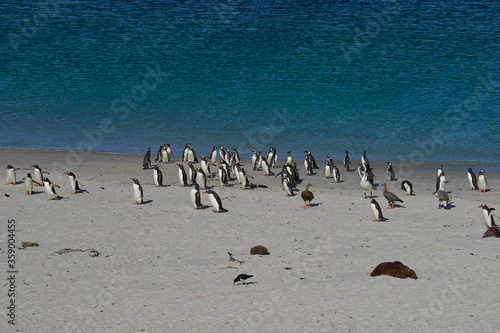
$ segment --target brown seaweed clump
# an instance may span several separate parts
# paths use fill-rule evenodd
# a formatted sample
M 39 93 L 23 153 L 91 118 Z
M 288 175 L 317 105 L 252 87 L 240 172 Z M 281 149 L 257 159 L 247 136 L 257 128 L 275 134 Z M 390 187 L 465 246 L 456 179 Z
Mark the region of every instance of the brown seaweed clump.
M 405 278 L 409 277 L 417 280 L 417 276 L 415 272 L 407 266 L 402 263 L 398 261 L 394 262 L 384 262 L 379 264 L 373 271 L 373 272 L 369 275 L 373 277 L 381 275 L 387 275 L 400 278 Z
M 260 245 L 258 245 L 251 248 L 250 253 L 252 255 L 265 255 L 269 254 L 269 253 L 268 249 L 264 246 Z
M 496 228 L 498 227 L 492 226 L 494 227 L 489 227 L 485 233 L 484 232 L 483 238 L 492 237 L 500 237 L 500 229 Z
M 38 247 L 39 245 L 38 243 L 34 242 L 23 242 L 21 243 L 22 247 L 26 248 L 27 247 Z

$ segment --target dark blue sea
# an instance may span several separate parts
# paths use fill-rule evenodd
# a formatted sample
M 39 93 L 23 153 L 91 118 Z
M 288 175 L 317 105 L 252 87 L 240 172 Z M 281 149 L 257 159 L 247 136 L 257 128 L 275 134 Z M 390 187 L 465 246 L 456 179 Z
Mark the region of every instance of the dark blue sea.
M 275 146 L 281 159 L 290 149 L 295 159 L 301 159 L 309 149 L 321 160 L 328 153 L 338 161 L 347 149 L 356 161 L 366 149 L 370 160 L 500 163 L 500 1 L 378 1 L 285 1 L 263 0 L 171 1 L 14 0 L 0 2 L 0 146 L 111 152 L 143 153 L 149 145 L 154 152 L 161 143 L 169 143 L 178 154 L 188 141 L 199 155 L 207 155 L 215 144 L 238 148 L 241 155 L 249 158 L 251 149 L 267 151 L 270 146 Z

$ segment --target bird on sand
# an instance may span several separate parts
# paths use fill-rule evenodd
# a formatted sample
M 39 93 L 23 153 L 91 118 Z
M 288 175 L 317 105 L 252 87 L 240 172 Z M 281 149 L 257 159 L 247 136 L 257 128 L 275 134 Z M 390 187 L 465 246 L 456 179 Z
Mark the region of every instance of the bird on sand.
M 402 201 L 398 196 L 391 192 L 387 191 L 387 185 L 388 184 L 384 183 L 382 185 L 384 188 L 383 192 L 383 196 L 387 199 L 388 203 L 388 209 L 393 208 L 394 208 L 394 202 L 397 201 L 403 203 L 403 199 Z
M 451 201 L 448 195 L 445 191 L 439 189 L 435 196 L 438 198 L 438 208 L 440 208 L 442 204 L 446 210 L 447 207 Z
M 253 277 L 253 275 L 241 274 L 240 274 L 234 279 L 233 286 L 237 283 L 235 282 L 241 281 L 244 286 L 245 282 L 244 281 L 252 277 Z M 248 285 L 248 281 L 246 284 Z
M 301 196 L 304 201 L 304 206 L 301 208 L 310 208 L 311 201 L 315 198 L 314 197 L 313 193 L 309 191 L 309 187 L 312 186 L 310 183 L 308 183 L 305 190 L 301 192 Z M 307 206 L 307 201 L 309 201 L 309 206 Z

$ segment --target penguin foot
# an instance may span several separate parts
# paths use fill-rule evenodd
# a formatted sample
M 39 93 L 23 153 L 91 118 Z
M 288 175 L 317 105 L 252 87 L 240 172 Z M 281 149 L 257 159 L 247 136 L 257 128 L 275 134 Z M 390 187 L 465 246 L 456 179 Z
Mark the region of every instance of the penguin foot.
M 375 222 L 378 222 L 380 220 L 375 220 L 377 219 L 371 221 Z
M 220 211 L 215 210 L 211 210 L 215 213 L 218 213 Z

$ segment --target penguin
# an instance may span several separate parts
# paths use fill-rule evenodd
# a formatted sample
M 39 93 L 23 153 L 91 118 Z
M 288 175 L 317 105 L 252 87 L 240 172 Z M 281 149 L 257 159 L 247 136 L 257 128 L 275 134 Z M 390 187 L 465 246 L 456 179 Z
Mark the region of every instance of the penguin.
M 232 164 L 232 168 L 228 168 L 231 169 L 232 169 L 233 174 L 235 175 L 237 180 L 237 184 L 241 184 L 242 182 L 241 173 L 240 175 L 239 167 L 240 167 L 239 163 L 237 165 L 236 163 Z
M 441 164 L 437 172 L 437 178 L 438 178 L 442 175 L 440 174 L 444 174 L 443 168 L 443 164 L 442 166 Z
M 445 181 L 445 174 L 443 173 L 442 172 L 438 178 L 437 177 L 436 184 L 436 191 L 432 194 L 436 194 L 439 190 L 445 191 L 445 186 L 446 182 Z
M 487 205 L 483 204 L 479 206 L 478 207 L 478 208 L 482 208 L 483 218 L 484 224 L 488 226 L 489 228 L 493 227 L 497 227 L 497 226 L 494 221 L 493 216 L 497 216 L 491 212 L 496 209 L 494 208 L 489 208 Z
M 485 176 L 484 173 L 488 172 L 484 170 L 481 170 L 479 174 L 477 183 L 479 191 L 480 192 L 486 192 L 486 188 L 488 187 L 488 184 Z
M 373 214 L 375 218 L 373 221 L 374 222 L 378 222 L 382 220 L 389 220 L 383 216 L 381 208 L 377 201 L 374 199 L 372 199 L 371 202 L 371 209 Z
M 311 155 L 308 153 L 304 161 L 304 165 L 306 170 L 306 174 L 309 175 L 314 175 L 314 170 L 313 172 L 314 167 L 314 163 Z
M 323 172 L 326 178 L 331 178 L 333 175 L 333 165 L 331 165 L 329 160 L 327 159 L 325 163 L 324 171 Z
M 237 148 L 233 148 L 232 159 L 233 159 L 235 163 L 240 163 L 240 158 L 239 154 L 237 150 Z
M 394 202 L 397 201 L 398 201 L 402 203 L 404 202 L 398 197 L 394 193 L 387 191 L 387 185 L 388 184 L 384 183 L 382 185 L 384 188 L 383 192 L 383 196 L 385 197 L 388 202 L 388 209 L 393 208 L 394 208 Z
M 307 155 L 309 156 L 311 161 L 312 161 L 312 168 L 315 169 L 319 169 L 319 167 L 317 165 L 316 161 L 311 152 L 312 151 L 306 151 Z
M 327 160 L 329 164 L 333 167 L 335 165 L 333 160 L 331 156 L 332 155 L 327 155 Z
M 207 178 L 201 168 L 197 168 L 195 174 L 195 182 L 193 182 L 193 184 L 195 183 L 199 185 L 201 189 L 203 189 L 204 190 L 207 186 Z
M 68 175 L 68 177 L 69 183 L 72 190 L 72 193 L 70 194 L 75 194 L 80 191 L 81 191 L 79 184 L 82 185 L 76 177 L 75 174 L 70 171 L 65 172 L 63 173 Z
M 339 169 L 335 164 L 333 167 L 333 178 L 334 178 L 336 183 L 340 183 L 341 182 L 340 177 L 340 173 Z
M 188 186 L 187 179 L 187 177 L 183 164 L 175 164 L 179 167 L 178 174 L 180 185 L 181 183 L 180 187 L 183 187 Z
M 202 193 L 207 194 L 208 194 L 208 196 L 213 208 L 214 208 L 213 212 L 216 213 L 218 213 L 224 211 L 228 211 L 228 210 L 222 207 L 222 203 L 220 198 L 216 192 L 212 190 L 208 190 Z
M 258 158 L 257 153 L 254 149 L 251 149 L 252 153 L 252 157 L 251 160 L 252 164 L 252 168 L 255 172 L 256 171 L 257 163 Z
M 309 191 L 309 187 L 312 186 L 310 183 L 308 183 L 305 190 L 301 192 L 301 196 L 304 201 L 304 206 L 301 208 L 310 208 L 311 201 L 315 198 L 314 197 L 313 193 Z M 309 206 L 307 206 L 307 201 L 309 201 Z
M 343 161 L 343 162 L 345 170 L 349 172 L 352 171 L 351 167 L 351 163 L 348 152 L 347 150 Z
M 159 161 L 163 162 L 162 156 L 162 152 L 163 152 L 165 146 L 163 145 L 165 144 L 160 144 L 160 147 L 156 155 L 155 162 L 161 162 Z
M 283 189 L 285 192 L 287 196 L 294 196 L 293 189 L 291 183 L 291 178 L 289 177 L 284 177 L 282 185 L 283 185 Z
M 198 161 L 197 155 L 195 153 L 190 143 L 187 152 L 187 157 L 186 161 L 188 162 L 197 163 Z
M 274 164 L 274 155 L 276 151 L 274 148 L 275 147 L 270 147 L 269 150 L 267 158 L 267 164 L 268 164 L 270 168 L 272 168 Z
M 232 180 L 231 173 L 231 169 L 227 163 L 222 159 L 219 163 L 219 165 L 223 167 L 226 172 L 228 180 Z
M 227 173 L 224 167 L 223 166 L 219 166 L 219 173 L 218 171 L 219 180 L 221 184 L 222 187 L 226 186 L 224 185 L 229 185 L 228 182 L 228 178 Z
M 369 181 L 368 177 L 369 176 L 365 173 L 364 172 L 360 182 L 360 185 L 364 192 L 364 196 L 365 200 L 367 198 L 366 191 L 370 190 L 370 198 L 372 198 L 372 190 L 376 190 L 377 189 L 374 185 L 372 180 L 372 182 Z
M 250 186 L 250 184 L 248 178 L 252 178 L 253 180 L 253 177 L 249 175 L 247 175 L 243 167 L 239 167 L 240 177 L 240 181 L 242 185 L 241 190 L 245 190 L 246 188 Z
M 46 177 L 44 179 L 43 177 L 43 182 L 45 191 L 48 197 L 48 200 L 57 199 L 58 197 L 58 196 L 54 188 L 55 187 L 60 187 L 56 184 L 52 184 L 50 180 Z
M 410 182 L 407 180 L 403 180 L 401 183 L 401 188 L 404 192 L 405 190 L 405 196 L 415 195 L 413 191 L 411 182 Z
M 191 190 L 190 191 L 190 201 L 194 208 L 194 210 L 196 210 L 201 207 L 203 207 L 203 205 L 201 203 L 201 199 L 200 188 L 198 184 L 195 184 Z
M 166 151 L 167 155 L 167 162 L 169 162 L 172 158 L 174 155 L 170 146 L 170 143 L 167 143 Z
M 154 183 L 156 186 L 157 187 L 163 187 L 163 176 L 161 171 L 158 166 L 155 165 L 154 168 L 153 175 L 154 179 Z
M 7 172 L 6 177 L 7 183 L 4 185 L 8 185 L 12 183 L 14 186 L 16 183 L 16 176 L 14 167 L 11 167 L 13 166 L 9 164 L 6 169 L 7 169 Z
M 143 169 L 146 170 L 150 169 L 151 165 L 151 147 L 149 147 L 148 146 L 147 151 L 143 159 Z
M 438 199 L 438 208 L 442 208 L 441 207 L 442 204 L 446 210 L 447 207 L 451 201 L 447 193 L 443 190 L 438 190 L 436 194 L 435 195 Z
M 49 172 L 43 171 L 42 170 L 37 164 L 31 166 L 34 168 L 33 179 L 39 186 L 44 186 L 43 183 L 43 174 L 50 174 Z
M 210 157 L 209 158 L 211 163 L 215 164 L 217 161 L 217 146 L 214 146 L 210 154 Z
M 27 195 L 31 195 L 33 191 L 33 184 L 34 182 L 32 178 L 30 173 L 28 173 L 26 177 L 24 179 L 24 185 L 26 192 Z M 39 183 L 38 185 L 40 185 Z
M 189 179 L 191 182 L 191 184 L 194 184 L 196 181 L 196 168 L 194 167 L 192 162 L 188 162 L 188 168 L 189 166 L 188 173 Z
M 265 176 L 269 176 L 270 174 L 270 166 L 268 162 L 269 161 L 264 158 L 266 157 L 261 157 L 261 165 Z
M 220 145 L 219 146 L 219 155 L 222 160 L 226 161 L 227 164 L 226 150 L 224 146 Z
M 159 161 L 164 162 L 162 163 L 167 164 L 170 160 L 170 158 L 166 148 L 166 144 L 163 144 L 161 149 L 160 152 L 160 156 Z
M 477 178 L 475 174 L 470 167 L 467 174 L 469 182 L 471 187 L 469 190 L 473 190 L 478 189 Z
M 138 179 L 134 178 L 130 178 L 133 182 L 133 190 L 134 204 L 139 205 L 140 205 L 144 203 L 143 198 L 143 191 L 142 187 L 139 182 Z
M 240 274 L 234 279 L 233 286 L 235 286 L 236 282 L 237 282 L 241 281 L 242 283 L 240 284 L 244 285 L 245 283 L 244 281 L 248 279 L 253 277 L 253 275 L 241 274 Z M 246 283 L 247 285 L 249 284 L 247 283 Z
M 231 165 L 231 156 L 230 149 L 226 147 L 224 147 L 225 151 L 225 161 L 229 164 L 227 165 Z
M 390 161 L 388 161 L 386 162 L 388 166 L 387 171 L 388 180 L 391 181 L 395 181 L 395 174 L 394 170 Z
M 288 164 L 293 165 L 293 159 L 291 155 L 291 151 L 287 151 L 289 152 L 286 154 L 288 154 L 285 164 Z
M 210 170 L 210 165 L 214 165 L 214 164 L 209 162 L 208 157 L 202 156 L 200 159 L 200 165 L 202 170 L 206 177 L 208 177 L 213 178 L 212 174 Z

